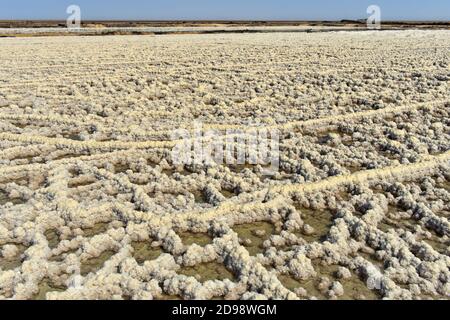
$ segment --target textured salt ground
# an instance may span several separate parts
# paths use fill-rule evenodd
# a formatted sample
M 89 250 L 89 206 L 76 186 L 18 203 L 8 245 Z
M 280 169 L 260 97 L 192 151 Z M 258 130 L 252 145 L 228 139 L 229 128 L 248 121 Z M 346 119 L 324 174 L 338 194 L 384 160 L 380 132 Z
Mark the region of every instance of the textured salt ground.
M 22 200 L 24 199 L 18 198 L 16 197 L 12 198 L 5 192 L 1 190 L 0 191 L 0 205 L 4 205 L 8 203 L 13 203 L 11 204 L 17 205 L 25 203 L 26 201 Z
M 221 280 L 221 281 L 226 279 L 233 280 L 235 279 L 234 275 L 223 266 L 225 265 L 218 263 L 212 262 L 210 263 L 200 264 L 199 266 L 193 267 L 184 267 L 180 269 L 180 274 L 188 276 L 192 276 L 201 282 L 204 282 L 210 280 Z
M 4 270 L 12 270 L 18 267 L 22 264 L 24 251 L 28 248 L 24 245 L 18 244 L 14 244 L 17 248 L 18 249 L 17 253 L 14 257 L 8 258 L 3 258 L 5 257 L 0 258 L 0 267 Z
M 146 261 L 150 261 L 155 259 L 159 257 L 163 252 L 163 250 L 159 247 L 155 247 L 150 244 L 152 243 L 144 242 L 133 242 L 132 245 L 134 251 L 133 255 L 136 260 L 139 264 L 142 264 Z
M 63 286 L 58 286 L 54 284 L 53 284 L 51 280 L 45 279 L 47 280 L 45 280 L 39 284 L 39 290 L 38 294 L 33 297 L 33 300 L 46 300 L 46 294 L 50 292 L 62 292 L 66 290 L 67 288 Z
M 238 235 L 240 240 L 251 255 L 255 255 L 263 252 L 263 246 L 264 241 L 268 239 L 271 235 L 276 233 L 275 227 L 273 224 L 266 222 L 258 222 L 256 223 L 246 224 L 234 226 L 233 229 Z M 260 232 L 260 234 L 257 233 Z
M 0 248 L 9 259 L 0 258 L 1 298 L 19 298 L 83 298 L 123 299 L 228 298 L 311 298 L 372 299 L 439 298 L 445 295 L 448 270 L 441 269 L 448 263 L 448 205 L 448 157 L 448 57 L 444 54 L 449 37 L 446 32 L 409 32 L 310 34 L 182 36 L 176 38 L 112 37 L 100 41 L 56 38 L 35 40 L 9 39 L 4 44 L 2 71 L 8 75 L 0 99 L 0 123 L 9 134 L 2 134 L 0 165 L 0 217 L 8 233 Z M 167 140 L 171 129 L 189 125 L 194 117 L 210 124 L 210 128 L 247 127 L 249 119 L 260 119 L 280 129 L 284 139 L 280 175 L 264 178 L 256 166 L 172 167 L 167 147 L 158 143 Z M 394 194 L 383 190 L 382 196 L 400 198 L 417 219 L 397 218 L 399 209 L 390 201 L 386 211 L 384 198 L 373 197 L 364 183 L 375 181 L 397 183 Z M 36 272 L 26 279 L 22 268 L 44 263 L 59 276 Z M 373 292 L 367 288 L 366 278 L 377 277 L 380 271 L 386 289 Z M 288 275 L 309 270 L 309 260 L 318 274 L 300 282 Z M 331 297 L 325 279 L 341 283 L 344 293 Z M 90 296 L 96 289 L 99 282 L 118 295 Z M 32 102 L 27 88 L 36 88 L 35 95 L 47 99 L 47 106 Z M 336 266 L 349 268 L 352 278 L 336 279 Z M 128 269 L 126 283 L 114 284 L 119 268 Z M 79 264 L 82 277 L 76 280 L 64 270 L 76 270 Z M 25 222 L 23 230 L 12 224 L 11 215 Z M 438 189 L 421 179 L 436 175 Z M 426 191 L 427 197 L 417 196 L 415 184 Z M 211 287 L 204 282 L 222 276 L 227 275 Z M 370 62 L 374 54 L 382 58 L 375 67 Z M 34 50 L 15 52 L 25 45 L 34 46 Z M 63 52 L 71 46 L 80 47 L 80 51 Z M 18 243 L 14 257 L 11 248 L 5 245 Z M 27 284 L 27 293 L 13 283 Z M 250 266 L 244 275 L 238 266 Z M 86 280 L 85 288 L 72 285 Z M 157 260 L 157 271 L 140 269 L 151 268 Z M 347 188 L 335 187 L 342 179 Z M 317 57 L 318 44 L 325 55 Z M 293 194 L 302 201 L 291 203 Z M 357 202 L 368 211 L 353 207 Z M 161 280 L 155 284 L 149 273 Z M 159 269 L 174 270 L 162 275 Z M 173 120 L 162 121 L 170 113 Z M 183 272 L 190 276 L 184 284 Z M 17 73 L 24 67 L 29 73 Z M 134 60 L 126 59 L 132 51 Z
M 309 234 L 302 233 L 298 235 L 303 238 L 309 242 L 321 241 L 325 240 L 328 233 L 333 223 L 333 213 L 328 210 L 319 210 L 307 209 L 303 207 L 297 207 L 297 209 L 301 214 L 302 220 L 308 225 L 312 227 L 314 231 Z
M 343 286 L 345 294 L 337 298 L 340 300 L 377 300 L 381 297 L 373 290 L 368 289 L 366 283 L 362 280 L 353 272 L 351 278 L 343 280 L 337 278 L 336 274 L 338 267 L 334 265 L 330 266 L 322 266 L 318 263 L 315 267 L 318 274 L 316 278 L 302 281 L 298 281 L 289 276 L 282 275 L 278 277 L 283 284 L 289 289 L 294 291 L 299 288 L 304 288 L 309 295 L 317 297 L 317 298 L 326 300 L 328 298 L 324 292 L 320 290 L 321 277 L 326 277 L 332 281 L 335 280 L 339 280 Z

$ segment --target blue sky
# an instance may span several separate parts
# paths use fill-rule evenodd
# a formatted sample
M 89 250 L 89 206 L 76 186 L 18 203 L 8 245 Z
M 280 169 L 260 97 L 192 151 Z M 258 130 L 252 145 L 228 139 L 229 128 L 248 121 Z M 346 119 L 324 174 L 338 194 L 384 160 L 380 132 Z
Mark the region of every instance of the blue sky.
M 0 19 L 67 19 L 66 9 L 69 4 L 78 4 L 82 11 L 82 19 L 215 19 L 294 20 L 334 20 L 367 18 L 366 9 L 370 4 L 376 4 L 380 6 L 382 11 L 382 19 L 389 20 L 450 20 L 450 0 L 307 0 L 169 0 L 0 0 Z

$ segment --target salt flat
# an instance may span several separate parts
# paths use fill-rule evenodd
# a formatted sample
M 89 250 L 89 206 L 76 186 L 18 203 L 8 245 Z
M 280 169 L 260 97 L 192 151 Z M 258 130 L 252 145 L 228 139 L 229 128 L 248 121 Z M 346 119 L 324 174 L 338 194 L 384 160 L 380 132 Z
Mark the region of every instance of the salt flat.
M 204 35 L 0 38 L 0 299 L 49 299 L 309 299 L 435 299 L 448 298 L 450 293 L 450 98 L 450 31 L 417 31 L 412 30 L 305 33 L 223 34 Z M 279 131 L 280 164 L 277 174 L 265 176 L 261 165 L 178 165 L 173 162 L 174 130 L 182 128 L 190 131 L 196 121 L 205 129 L 223 133 L 231 129 L 247 132 L 254 126 Z

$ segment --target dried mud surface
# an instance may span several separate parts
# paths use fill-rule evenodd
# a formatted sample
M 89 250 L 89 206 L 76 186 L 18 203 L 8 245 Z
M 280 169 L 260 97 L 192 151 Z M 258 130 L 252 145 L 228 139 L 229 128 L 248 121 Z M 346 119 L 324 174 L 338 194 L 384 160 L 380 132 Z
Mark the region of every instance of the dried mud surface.
M 242 34 L 213 35 L 7 38 L 0 39 L 0 261 L 0 299 L 449 299 L 450 290 L 450 168 L 449 31 L 357 32 Z M 271 177 L 262 176 L 260 166 L 174 166 L 170 153 L 176 142 L 169 137 L 173 129 L 189 128 L 196 119 L 210 129 L 246 128 L 255 121 L 280 131 L 280 173 Z

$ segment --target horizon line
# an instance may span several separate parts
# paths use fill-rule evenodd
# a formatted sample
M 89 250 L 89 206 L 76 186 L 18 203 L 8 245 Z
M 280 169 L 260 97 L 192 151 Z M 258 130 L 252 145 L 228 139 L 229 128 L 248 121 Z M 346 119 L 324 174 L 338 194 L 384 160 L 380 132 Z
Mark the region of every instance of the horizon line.
M 349 18 L 333 19 L 326 19 L 322 20 L 318 19 L 258 19 L 117 19 L 109 18 L 107 19 L 101 18 L 99 19 L 84 19 L 80 22 L 151 22 L 360 22 L 368 20 L 367 18 L 353 19 Z M 450 20 L 432 19 L 391 19 L 387 20 L 384 20 L 384 23 L 395 22 L 437 22 L 450 23 Z M 6 19 L 0 18 L 0 21 L 4 22 L 7 21 L 15 22 L 28 21 L 50 21 L 54 22 L 61 21 L 66 21 L 66 19 L 45 18 L 39 19 Z

